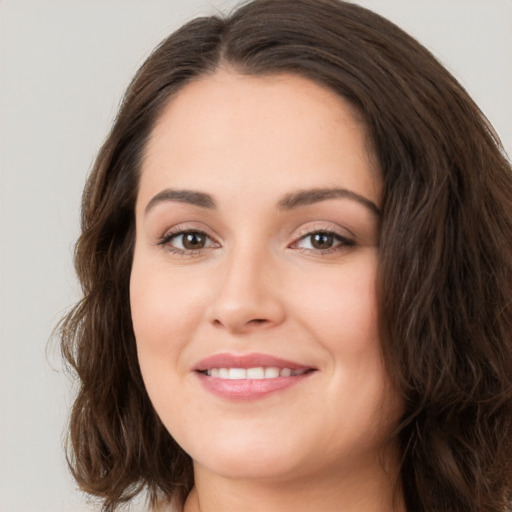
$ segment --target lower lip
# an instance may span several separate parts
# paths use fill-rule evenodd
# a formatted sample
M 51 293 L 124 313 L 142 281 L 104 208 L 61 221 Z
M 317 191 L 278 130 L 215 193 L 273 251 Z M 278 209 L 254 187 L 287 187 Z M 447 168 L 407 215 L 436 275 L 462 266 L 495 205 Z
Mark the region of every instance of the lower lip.
M 208 376 L 198 372 L 197 374 L 202 384 L 207 390 L 216 395 L 226 399 L 239 400 L 252 400 L 265 397 L 271 394 L 288 389 L 308 378 L 313 372 L 309 372 L 296 376 L 271 378 L 269 379 L 246 379 L 234 380 Z

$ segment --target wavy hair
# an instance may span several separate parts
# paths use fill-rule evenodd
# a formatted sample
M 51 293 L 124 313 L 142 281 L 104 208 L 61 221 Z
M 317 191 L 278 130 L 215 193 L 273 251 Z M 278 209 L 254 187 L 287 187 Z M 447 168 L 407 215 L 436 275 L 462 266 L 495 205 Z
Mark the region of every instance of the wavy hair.
M 141 161 L 149 134 L 167 102 L 190 81 L 200 79 L 227 64 L 241 74 L 262 75 L 293 72 L 328 87 L 350 102 L 362 115 L 384 182 L 378 289 L 380 327 L 386 365 L 405 403 L 405 412 L 396 432 L 402 453 L 401 480 L 408 512 L 505 512 L 512 502 L 512 171 L 498 138 L 488 121 L 454 77 L 421 45 L 389 21 L 360 6 L 337 0 L 256 0 L 241 6 L 228 16 L 200 17 L 183 26 L 160 44 L 137 73 L 127 91 L 116 120 L 98 156 L 84 190 L 81 221 L 82 232 L 76 246 L 75 265 L 84 297 L 63 320 L 60 327 L 62 354 L 78 378 L 79 387 L 70 418 L 68 453 L 69 466 L 81 489 L 102 499 L 104 511 L 111 512 L 145 489 L 153 506 L 161 500 L 173 501 L 179 509 L 193 484 L 192 461 L 166 430 L 151 405 L 139 370 L 130 313 L 129 282 L 134 242 L 134 211 Z

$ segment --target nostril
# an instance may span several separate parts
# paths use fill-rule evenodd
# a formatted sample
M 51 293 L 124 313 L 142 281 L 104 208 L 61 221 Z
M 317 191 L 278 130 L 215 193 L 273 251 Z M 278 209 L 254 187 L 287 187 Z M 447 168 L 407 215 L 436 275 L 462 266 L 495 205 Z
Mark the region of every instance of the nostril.
M 252 326 L 257 326 L 266 324 L 270 321 L 263 318 L 259 318 L 251 319 L 240 324 L 236 323 L 237 322 L 229 321 L 223 322 L 222 319 L 217 318 L 212 321 L 214 327 L 220 328 L 225 327 L 230 328 L 236 330 L 242 329 Z

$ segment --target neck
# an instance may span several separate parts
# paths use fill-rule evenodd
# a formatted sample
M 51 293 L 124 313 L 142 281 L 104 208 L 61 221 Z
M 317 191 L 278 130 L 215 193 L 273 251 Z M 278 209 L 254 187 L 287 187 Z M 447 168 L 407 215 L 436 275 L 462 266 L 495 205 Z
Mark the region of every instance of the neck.
M 184 512 L 238 512 L 242 510 L 246 512 L 310 512 L 362 512 L 405 512 L 402 493 L 397 482 L 397 474 L 387 471 L 380 465 L 371 467 L 363 467 L 344 476 L 332 471 L 325 475 L 306 476 L 292 481 L 284 479 L 260 480 L 248 480 L 228 478 L 211 473 L 204 467 L 195 467 L 195 485 L 186 502 Z

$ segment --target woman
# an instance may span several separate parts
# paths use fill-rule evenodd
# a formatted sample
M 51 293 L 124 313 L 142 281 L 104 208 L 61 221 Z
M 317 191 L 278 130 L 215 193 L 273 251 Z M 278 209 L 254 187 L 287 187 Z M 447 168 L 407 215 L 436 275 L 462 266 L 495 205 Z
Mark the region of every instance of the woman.
M 195 19 L 165 40 L 146 61 L 131 84 L 110 135 L 101 150 L 83 196 L 81 236 L 76 249 L 76 266 L 85 296 L 63 323 L 63 351 L 81 381 L 70 423 L 70 466 L 82 489 L 101 498 L 109 512 L 147 488 L 151 505 L 203 512 L 218 510 L 416 512 L 506 511 L 512 500 L 512 174 L 495 133 L 459 84 L 424 48 L 388 21 L 358 6 L 335 0 L 256 0 L 241 7 L 230 16 Z

